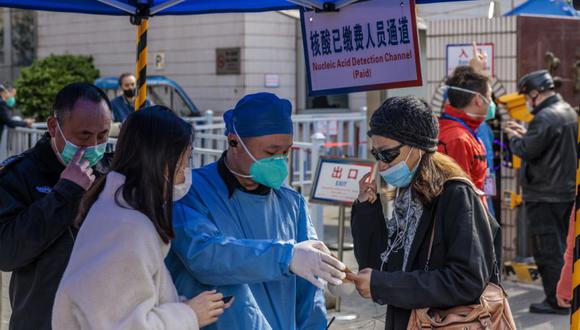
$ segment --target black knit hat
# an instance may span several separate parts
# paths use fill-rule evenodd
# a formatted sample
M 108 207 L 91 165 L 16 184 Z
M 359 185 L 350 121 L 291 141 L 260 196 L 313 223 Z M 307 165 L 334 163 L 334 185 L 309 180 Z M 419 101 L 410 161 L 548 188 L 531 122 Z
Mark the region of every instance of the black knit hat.
M 403 144 L 421 149 L 428 152 L 433 152 L 437 151 L 438 142 L 439 124 L 430 107 L 426 102 L 414 96 L 405 96 L 403 97 L 394 97 L 388 98 L 372 116 L 370 122 L 369 136 L 377 135 L 389 138 L 400 142 Z

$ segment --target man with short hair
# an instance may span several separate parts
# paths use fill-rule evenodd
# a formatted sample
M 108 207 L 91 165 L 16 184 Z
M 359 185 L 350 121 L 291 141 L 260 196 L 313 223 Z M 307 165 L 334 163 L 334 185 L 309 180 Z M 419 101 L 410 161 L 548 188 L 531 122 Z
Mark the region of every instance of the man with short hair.
M 570 309 L 558 307 L 556 297 L 556 289 L 563 263 L 569 220 L 573 207 L 576 194 L 576 183 L 578 116 L 574 109 L 555 92 L 555 85 L 552 77 L 545 69 L 527 74 L 518 81 L 518 93 L 525 95 L 526 101 L 534 116 L 527 129 L 515 122 L 509 122 L 505 130 L 510 140 L 509 144 L 511 151 L 522 159 L 521 180 L 525 212 L 532 238 L 533 255 L 541 276 L 546 297 L 544 301 L 530 306 L 530 313 L 541 313 L 568 314 Z
M 236 300 L 218 321 L 207 328 L 216 330 L 273 329 L 288 330 L 305 329 L 325 329 L 327 324 L 322 280 L 338 286 L 345 277 L 344 264 L 332 257 L 324 244 L 317 240 L 304 197 L 283 183 L 287 176 L 287 156 L 293 144 L 293 128 L 290 102 L 270 93 L 260 93 L 246 96 L 238 102 L 235 108 L 226 112 L 224 118 L 229 147 L 217 162 L 192 171 L 192 184 L 189 193 L 174 206 L 174 219 L 175 237 L 167 262 L 180 295 L 191 297 L 210 288 L 219 290 L 226 296 L 234 296 Z
M 122 73 L 118 80 L 119 88 L 121 90 L 122 94 L 113 99 L 111 103 L 113 114 L 113 120 L 116 122 L 123 122 L 128 116 L 130 114 L 135 111 L 135 104 L 137 93 L 136 87 L 137 83 L 135 75 L 131 73 Z M 151 105 L 151 102 L 146 98 L 145 105 L 146 107 Z
M 104 157 L 111 121 L 110 105 L 105 93 L 93 85 L 85 83 L 73 83 L 65 87 L 58 93 L 53 108 L 55 113 L 48 120 L 48 131 L 34 147 L 19 155 L 10 158 L 0 164 L 0 271 L 12 272 L 10 287 L 10 299 L 12 310 L 10 330 L 50 330 L 53 304 L 57 289 L 70 257 L 77 230 L 74 223 L 80 201 L 85 191 L 89 189 L 97 176 L 104 175 L 111 155 Z
M 470 67 L 457 67 L 452 76 L 446 81 L 448 102 L 445 106 L 440 122 L 439 146 L 438 151 L 447 155 L 455 160 L 471 179 L 477 188 L 484 191 L 484 185 L 487 174 L 487 166 L 486 149 L 477 135 L 477 130 L 490 111 L 495 111 L 495 104 L 492 99 L 492 93 L 489 78 Z

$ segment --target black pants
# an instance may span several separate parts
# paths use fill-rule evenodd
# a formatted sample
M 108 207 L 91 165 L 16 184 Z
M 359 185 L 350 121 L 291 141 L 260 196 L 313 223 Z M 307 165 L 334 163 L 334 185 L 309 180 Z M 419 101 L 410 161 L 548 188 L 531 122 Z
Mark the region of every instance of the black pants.
M 560 276 L 563 265 L 563 258 L 566 247 L 566 238 L 568 230 L 570 217 L 574 203 L 572 202 L 560 203 L 526 202 L 526 214 L 532 241 L 532 248 L 535 261 L 542 279 L 545 294 L 548 302 L 553 306 L 557 306 L 556 295 L 556 289 Z

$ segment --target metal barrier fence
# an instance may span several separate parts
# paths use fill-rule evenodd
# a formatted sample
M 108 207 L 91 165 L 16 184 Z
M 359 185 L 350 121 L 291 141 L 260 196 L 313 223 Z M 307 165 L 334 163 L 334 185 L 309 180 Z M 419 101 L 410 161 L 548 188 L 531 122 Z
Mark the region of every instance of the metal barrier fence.
M 308 195 L 312 181 L 312 174 L 320 155 L 328 155 L 327 151 L 324 147 L 326 140 L 323 134 L 315 134 L 316 140 L 314 144 L 317 149 L 313 151 L 313 142 L 295 142 L 290 152 L 289 157 L 290 169 L 289 184 L 298 191 Z M 196 136 L 191 165 L 194 169 L 208 164 L 217 161 L 227 147 L 227 141 L 226 136 L 218 134 L 204 133 L 209 130 L 207 126 L 200 126 L 196 128 Z M 10 156 L 22 153 L 32 147 L 47 132 L 43 129 L 16 128 L 7 130 L 2 139 L 3 143 L 3 148 L 0 154 L 5 155 L 4 159 Z M 108 151 L 113 151 L 117 140 L 116 138 L 109 138 L 109 142 Z
M 317 115 L 297 115 L 293 117 L 295 128 L 295 142 L 289 154 L 289 175 L 287 183 L 306 197 L 310 194 L 313 174 L 320 156 L 352 156 L 366 159 L 367 142 L 366 135 L 367 128 L 366 121 L 366 115 L 362 113 Z M 195 125 L 196 136 L 191 166 L 195 168 L 206 165 L 217 160 L 227 147 L 227 138 L 224 134 L 224 125 L 221 119 L 212 115 L 190 121 Z M 18 154 L 30 148 L 42 137 L 46 130 L 41 124 L 40 128 L 25 128 L 5 129 L 3 135 L 0 139 L 0 161 L 12 155 Z M 518 222 L 522 221 L 522 215 L 515 210 L 509 209 L 503 202 L 500 209 L 495 211 L 502 214 L 504 256 L 507 260 L 512 259 L 523 249 L 517 246 L 522 240 L 517 239 L 526 233 L 518 233 Z M 502 191 L 518 191 L 518 187 L 515 170 L 502 166 L 501 179 Z M 311 210 L 313 221 L 317 226 L 321 226 L 322 220 L 322 206 L 312 206 Z M 116 139 L 111 138 L 109 151 L 113 150 Z M 327 132 L 329 137 L 317 132 L 317 128 Z M 322 236 L 322 227 L 318 227 L 319 236 Z M 503 200 L 503 196 L 497 196 Z
M 297 114 L 292 116 L 294 128 L 294 137 L 295 141 L 304 142 L 310 142 L 310 137 L 316 133 L 323 133 L 327 139 L 327 148 L 332 155 L 363 158 L 367 158 L 367 124 L 366 107 L 362 107 L 359 112 L 324 114 Z M 222 116 L 214 116 L 214 112 L 208 109 L 203 117 L 185 119 L 189 122 L 195 125 L 197 136 L 201 138 L 196 146 L 204 148 L 209 148 L 216 149 L 216 146 L 222 146 L 226 141 L 224 135 L 225 129 Z

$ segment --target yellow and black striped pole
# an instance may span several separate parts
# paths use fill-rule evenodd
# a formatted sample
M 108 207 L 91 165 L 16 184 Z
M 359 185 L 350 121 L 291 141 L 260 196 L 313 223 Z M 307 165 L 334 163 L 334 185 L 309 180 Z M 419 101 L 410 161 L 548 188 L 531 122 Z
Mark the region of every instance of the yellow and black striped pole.
M 135 108 L 136 110 L 140 109 L 144 107 L 147 95 L 147 87 L 146 83 L 147 73 L 147 39 L 148 23 L 148 19 L 142 18 L 137 28 L 137 63 L 136 68 L 137 90 L 137 97 L 135 103 Z
M 580 181 L 580 122 L 579 124 L 577 154 L 578 161 L 577 165 L 576 180 L 577 187 L 576 191 L 575 208 L 575 220 L 574 227 L 575 225 L 574 244 L 574 259 L 572 281 L 572 303 L 571 326 L 570 330 L 580 330 L 580 197 L 579 193 Z

